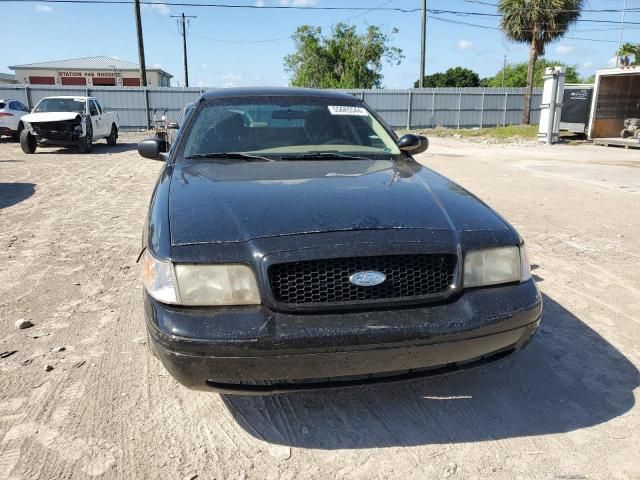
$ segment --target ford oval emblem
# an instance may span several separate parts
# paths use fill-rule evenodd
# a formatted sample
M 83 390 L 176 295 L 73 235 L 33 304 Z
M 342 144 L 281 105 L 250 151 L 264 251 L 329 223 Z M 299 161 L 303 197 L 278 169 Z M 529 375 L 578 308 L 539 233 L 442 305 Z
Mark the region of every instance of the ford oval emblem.
M 362 271 L 352 274 L 349 278 L 349 280 L 352 284 L 365 287 L 378 285 L 382 283 L 386 280 L 386 276 L 382 272 L 374 271 Z

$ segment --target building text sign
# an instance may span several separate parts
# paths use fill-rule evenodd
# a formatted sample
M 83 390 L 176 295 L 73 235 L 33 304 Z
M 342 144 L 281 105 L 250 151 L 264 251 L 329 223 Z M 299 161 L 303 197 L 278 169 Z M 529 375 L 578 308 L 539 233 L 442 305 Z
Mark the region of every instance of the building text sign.
M 60 71 L 59 74 L 60 77 L 92 77 L 107 78 L 120 77 L 121 75 L 120 73 L 108 72 L 84 72 L 78 71 L 72 72 Z

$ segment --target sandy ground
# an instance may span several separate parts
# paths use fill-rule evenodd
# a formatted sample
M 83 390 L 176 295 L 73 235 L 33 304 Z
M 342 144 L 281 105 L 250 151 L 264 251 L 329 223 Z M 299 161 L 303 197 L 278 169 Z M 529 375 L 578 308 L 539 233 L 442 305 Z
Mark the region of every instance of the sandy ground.
M 436 139 L 421 160 L 473 191 L 512 221 L 526 238 L 545 301 L 543 327 L 527 350 L 501 363 L 453 376 L 384 386 L 258 398 L 232 397 L 189 391 L 179 386 L 147 351 L 142 313 L 140 274 L 136 262 L 146 207 L 160 164 L 137 156 L 132 136 L 115 148 L 98 145 L 90 156 L 63 150 L 42 150 L 35 156 L 25 156 L 16 143 L 0 143 L 0 479 L 153 478 L 187 479 L 298 478 L 376 479 L 475 478 L 546 478 L 579 479 L 640 478 L 640 410 L 637 406 L 640 356 L 640 152 L 589 146 L 495 146 Z M 22 331 L 13 327 L 17 319 L 30 319 L 36 326 Z

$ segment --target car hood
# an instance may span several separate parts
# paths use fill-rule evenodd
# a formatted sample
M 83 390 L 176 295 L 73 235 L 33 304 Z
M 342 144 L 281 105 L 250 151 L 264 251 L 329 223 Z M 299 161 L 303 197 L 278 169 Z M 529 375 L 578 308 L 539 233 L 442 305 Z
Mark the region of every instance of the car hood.
M 172 176 L 169 198 L 169 217 L 172 246 L 245 241 L 262 238 L 310 233 L 390 229 L 458 230 L 467 228 L 504 230 L 508 227 L 496 214 L 466 191 L 432 171 L 411 160 L 368 160 L 266 162 L 205 161 L 176 164 Z
M 42 112 L 38 113 L 34 113 L 28 114 L 22 117 L 22 120 L 29 123 L 54 122 L 61 121 L 70 120 L 74 119 L 81 114 L 75 112 Z

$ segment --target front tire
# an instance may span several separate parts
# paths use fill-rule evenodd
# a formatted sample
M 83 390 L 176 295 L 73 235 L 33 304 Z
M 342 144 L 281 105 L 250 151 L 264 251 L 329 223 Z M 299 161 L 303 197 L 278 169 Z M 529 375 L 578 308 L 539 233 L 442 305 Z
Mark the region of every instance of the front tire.
M 91 153 L 92 149 L 92 129 L 89 125 L 87 128 L 86 135 L 80 139 L 78 144 L 79 152 L 84 154 Z
M 627 138 L 631 136 L 632 135 L 630 131 L 625 128 L 626 129 L 622 129 L 621 134 L 621 138 Z
M 37 146 L 37 142 L 35 137 L 27 130 L 23 129 L 20 134 L 20 143 L 22 151 L 26 154 L 31 154 L 35 153 Z
M 118 136 L 118 130 L 115 124 L 112 124 L 110 135 L 106 138 L 107 144 L 111 146 L 116 145 Z

